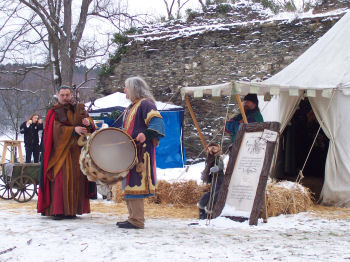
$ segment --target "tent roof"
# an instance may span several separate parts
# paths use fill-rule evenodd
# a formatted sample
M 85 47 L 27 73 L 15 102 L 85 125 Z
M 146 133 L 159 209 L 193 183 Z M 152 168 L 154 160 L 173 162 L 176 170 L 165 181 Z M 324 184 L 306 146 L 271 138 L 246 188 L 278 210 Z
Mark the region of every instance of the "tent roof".
M 300 90 L 307 90 L 306 95 L 314 98 L 318 92 L 324 97 L 331 97 L 332 89 L 336 88 L 343 91 L 344 94 L 350 95 L 350 12 L 348 12 L 325 34 L 313 45 L 292 63 L 274 76 L 262 82 L 243 82 L 237 81 L 231 84 L 230 82 L 211 86 L 189 87 L 182 87 L 181 92 L 183 98 L 186 93 L 195 97 L 201 97 L 205 94 L 210 94 L 216 96 L 235 94 L 244 94 L 251 93 L 262 94 L 269 93 L 276 95 L 283 91 L 288 91 L 291 96 L 300 96 Z
M 350 88 L 350 12 L 348 12 L 325 34 L 313 45 L 292 63 L 284 69 L 267 80 L 263 81 L 262 85 L 279 85 L 283 88 L 312 89 L 321 90 L 331 88 L 340 88 L 338 89 Z
M 126 98 L 126 94 L 118 92 L 112 94 L 98 99 L 94 101 L 94 105 L 91 108 L 92 111 L 107 108 L 109 108 L 117 106 L 124 107 L 124 108 L 129 106 L 131 102 Z M 158 110 L 167 110 L 182 109 L 182 107 L 180 106 L 170 104 L 157 101 L 156 100 L 156 105 Z M 85 104 L 86 108 L 90 106 L 91 102 L 89 102 Z

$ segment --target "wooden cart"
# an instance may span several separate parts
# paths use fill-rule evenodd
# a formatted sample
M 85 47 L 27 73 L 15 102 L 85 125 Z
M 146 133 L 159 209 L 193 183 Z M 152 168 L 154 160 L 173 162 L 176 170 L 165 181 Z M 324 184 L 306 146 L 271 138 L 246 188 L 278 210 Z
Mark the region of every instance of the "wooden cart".
M 12 174 L 8 174 L 6 171 L 5 165 L 2 165 L 2 171 L 0 177 L 0 198 L 7 200 L 13 199 L 18 202 L 26 202 L 30 200 L 34 197 L 37 192 L 37 186 L 39 183 L 40 167 L 40 163 L 14 163 L 13 166 Z

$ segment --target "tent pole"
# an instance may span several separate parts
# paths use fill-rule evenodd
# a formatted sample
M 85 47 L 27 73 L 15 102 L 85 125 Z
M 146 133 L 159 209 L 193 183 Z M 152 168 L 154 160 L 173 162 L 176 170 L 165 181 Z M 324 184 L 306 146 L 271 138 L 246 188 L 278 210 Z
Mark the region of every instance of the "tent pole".
M 187 95 L 184 96 L 185 102 L 188 108 L 193 121 L 199 135 L 202 145 L 204 149 L 205 150 L 207 146 L 205 140 L 198 123 L 196 118 L 195 116 L 189 100 Z
M 237 99 L 238 104 L 243 120 L 244 124 L 247 124 L 248 123 L 246 115 L 244 110 L 243 103 L 242 105 L 241 99 L 239 94 L 234 95 L 236 96 L 236 101 Z

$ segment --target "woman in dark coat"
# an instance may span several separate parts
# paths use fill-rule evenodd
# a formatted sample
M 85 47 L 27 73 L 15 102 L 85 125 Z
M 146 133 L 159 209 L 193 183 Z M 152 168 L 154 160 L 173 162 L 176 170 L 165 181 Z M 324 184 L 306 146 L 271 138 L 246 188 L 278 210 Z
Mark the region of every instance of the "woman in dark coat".
M 38 163 L 39 161 L 39 155 L 40 151 L 39 138 L 38 131 L 43 130 L 43 126 L 42 119 L 40 119 L 38 114 L 35 113 L 26 121 L 21 124 L 20 129 L 20 133 L 25 135 L 24 136 L 24 140 L 26 155 L 26 163 L 31 163 L 31 158 L 33 154 L 34 162 L 34 163 Z

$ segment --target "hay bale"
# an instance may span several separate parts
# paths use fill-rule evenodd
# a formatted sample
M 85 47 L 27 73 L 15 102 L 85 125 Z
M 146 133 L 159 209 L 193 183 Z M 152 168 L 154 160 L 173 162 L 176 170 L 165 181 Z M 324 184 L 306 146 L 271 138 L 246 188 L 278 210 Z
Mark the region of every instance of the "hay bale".
M 114 184 L 112 188 L 112 192 L 113 196 L 112 198 L 116 203 L 120 203 L 123 202 L 123 198 L 124 200 L 122 193 L 122 187 L 121 182 L 117 182 L 119 183 Z
M 273 181 L 268 183 L 266 188 L 267 192 L 267 212 L 269 217 L 273 216 L 277 216 L 281 214 L 293 214 L 306 211 L 313 205 L 313 200 L 312 195 L 309 189 L 305 187 L 298 183 L 287 181 L 281 181 L 279 182 Z
M 208 190 L 208 186 L 204 185 L 198 185 L 196 181 L 190 180 L 191 181 L 177 182 L 171 183 L 164 181 L 159 181 L 155 197 L 149 198 L 149 202 L 160 204 L 171 204 L 177 207 L 183 207 L 196 204 L 199 200 L 203 193 Z
M 155 196 L 148 199 L 148 203 L 165 204 L 169 203 L 170 202 L 171 184 L 165 181 L 161 180 L 160 180 L 157 185 L 157 188 Z
M 177 207 L 183 207 L 196 204 L 199 200 L 203 193 L 207 192 L 209 189 L 209 185 L 198 185 L 196 181 L 192 180 L 188 181 L 171 183 L 161 180 L 160 180 L 157 185 L 156 193 L 154 197 L 147 198 L 147 203 L 166 204 L 171 204 Z M 121 186 L 121 182 L 114 185 L 112 190 L 113 194 L 113 200 L 118 203 L 122 202 L 123 198 Z
M 267 183 L 267 198 L 266 200 L 268 217 L 275 216 L 282 214 L 293 214 L 306 211 L 313 205 L 313 200 L 312 195 L 309 189 L 297 183 L 288 181 L 283 181 L 279 182 L 274 181 Z M 175 207 L 185 207 L 194 206 L 199 200 L 204 193 L 209 191 L 209 185 L 198 185 L 196 181 L 190 180 L 192 181 L 175 182 L 171 183 L 161 180 L 158 183 L 156 193 L 154 197 L 147 198 L 146 203 L 151 204 L 153 203 L 158 204 L 172 205 Z M 118 203 L 123 202 L 123 198 L 121 186 L 121 181 L 113 186 L 112 193 L 113 191 L 113 200 Z

